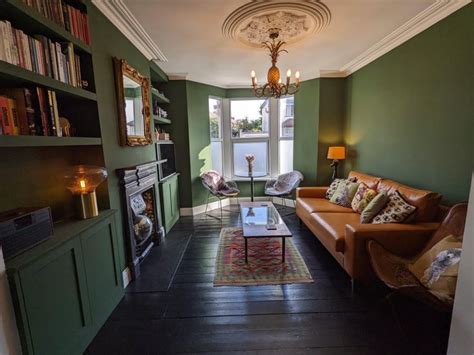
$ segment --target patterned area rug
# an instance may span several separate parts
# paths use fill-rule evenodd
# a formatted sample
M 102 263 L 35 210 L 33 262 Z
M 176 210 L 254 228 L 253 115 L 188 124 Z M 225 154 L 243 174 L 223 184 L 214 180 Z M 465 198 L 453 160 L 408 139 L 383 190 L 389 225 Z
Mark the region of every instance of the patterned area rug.
M 313 279 L 303 259 L 294 245 L 290 237 L 286 239 L 286 261 L 282 264 L 281 238 L 252 238 L 248 240 L 248 264 L 245 263 L 245 242 L 242 236 L 242 228 L 224 228 L 221 230 L 219 247 L 216 262 L 216 268 L 214 282 L 214 286 L 225 286 L 264 285 L 298 283 L 312 283 Z

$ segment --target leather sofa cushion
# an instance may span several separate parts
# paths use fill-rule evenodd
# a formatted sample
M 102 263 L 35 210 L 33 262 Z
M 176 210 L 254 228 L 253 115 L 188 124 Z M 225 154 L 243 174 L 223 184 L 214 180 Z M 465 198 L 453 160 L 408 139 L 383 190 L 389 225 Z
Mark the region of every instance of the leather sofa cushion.
M 352 212 L 353 209 L 340 206 L 333 203 L 326 199 L 318 198 L 297 198 L 296 203 L 301 205 L 308 213 L 319 212 L 340 212 L 347 213 Z
M 410 204 L 417 207 L 414 217 L 414 222 L 432 222 L 436 220 L 439 204 L 441 199 L 441 195 L 437 193 L 429 191 L 417 189 L 404 185 L 389 179 L 382 179 L 378 186 L 378 190 L 386 191 L 389 195 L 395 191 L 398 191 L 404 200 Z
M 351 171 L 348 176 L 348 178 L 354 177 L 357 178 L 357 182 L 366 184 L 369 188 L 373 189 L 377 189 L 378 185 L 382 178 L 374 176 L 355 171 Z
M 345 246 L 345 228 L 346 224 L 355 225 L 360 225 L 360 217 L 357 213 L 351 212 L 353 213 L 312 213 L 311 218 L 319 227 L 320 235 L 317 237 L 324 238 L 326 242 L 333 244 L 334 249 L 338 252 L 344 252 Z

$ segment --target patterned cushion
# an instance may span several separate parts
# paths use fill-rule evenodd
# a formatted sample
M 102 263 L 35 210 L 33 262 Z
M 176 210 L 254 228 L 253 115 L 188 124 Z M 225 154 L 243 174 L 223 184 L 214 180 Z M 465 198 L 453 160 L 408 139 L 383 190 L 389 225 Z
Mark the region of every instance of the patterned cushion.
M 416 207 L 409 204 L 401 197 L 398 191 L 396 191 L 389 196 L 389 200 L 387 206 L 377 214 L 374 218 L 372 222 L 374 224 L 397 223 L 401 223 L 407 219 L 411 214 L 415 212 Z
M 432 294 L 441 299 L 451 302 L 454 297 L 458 272 L 458 268 L 461 255 L 461 251 L 462 243 L 461 239 L 450 234 L 440 241 L 422 255 L 415 263 L 408 266 L 409 269 L 418 279 Z
M 351 203 L 358 188 L 359 184 L 345 180 L 339 184 L 335 192 L 329 201 L 344 207 L 351 207 Z
M 377 191 L 372 189 L 369 189 L 367 185 L 361 182 L 354 197 L 351 204 L 352 208 L 354 212 L 361 213 L 373 199 L 377 195 Z
M 385 206 L 387 204 L 388 198 L 387 194 L 383 191 L 381 191 L 374 197 L 364 209 L 361 213 L 360 219 L 360 223 L 365 224 L 365 223 L 369 223 Z
M 357 178 L 356 177 L 352 177 L 346 180 L 344 179 L 335 179 L 330 185 L 326 193 L 326 200 L 327 198 L 329 201 L 336 191 L 338 186 L 339 186 L 339 183 L 343 181 L 356 182 L 357 180 Z

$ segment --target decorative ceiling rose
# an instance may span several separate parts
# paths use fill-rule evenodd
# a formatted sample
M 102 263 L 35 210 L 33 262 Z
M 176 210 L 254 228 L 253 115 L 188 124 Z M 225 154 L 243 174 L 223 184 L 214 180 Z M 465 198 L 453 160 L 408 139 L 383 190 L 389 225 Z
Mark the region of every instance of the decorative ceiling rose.
M 261 45 L 269 50 L 272 64 L 267 74 L 267 82 L 262 86 L 257 85 L 256 73 L 253 69 L 251 73 L 252 85 L 256 97 L 273 97 L 278 98 L 284 95 L 293 95 L 299 90 L 300 84 L 300 80 L 299 82 L 300 75 L 297 70 L 295 74 L 295 84 L 290 84 L 291 76 L 291 70 L 287 70 L 286 81 L 285 85 L 282 82 L 279 69 L 276 65 L 279 55 L 284 52 L 288 51 L 282 48 L 285 42 L 278 39 L 279 37 L 279 28 L 269 28 L 269 40 L 262 43 Z
M 238 8 L 229 15 L 224 22 L 222 28 L 223 33 L 226 37 L 234 39 L 253 47 L 260 47 L 262 42 L 268 41 L 268 32 L 273 28 L 279 28 L 279 40 L 283 41 L 287 44 L 292 44 L 320 31 L 326 27 L 331 21 L 331 14 L 327 6 L 321 2 L 316 0 L 300 1 L 266 1 L 258 0 L 249 3 Z

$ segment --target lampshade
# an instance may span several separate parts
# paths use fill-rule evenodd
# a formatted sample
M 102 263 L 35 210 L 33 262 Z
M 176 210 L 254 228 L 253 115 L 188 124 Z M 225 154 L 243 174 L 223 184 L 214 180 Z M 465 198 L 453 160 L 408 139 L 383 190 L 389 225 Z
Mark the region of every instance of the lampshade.
M 333 147 L 329 147 L 328 150 L 327 159 L 337 160 L 341 160 L 345 159 L 345 147 L 341 146 L 331 146 Z
M 70 190 L 74 194 L 85 194 L 93 192 L 97 187 L 101 183 L 106 179 L 107 175 L 107 171 L 103 167 L 83 165 L 78 165 L 69 169 L 66 173 L 64 177 L 66 184 L 66 188 Z

